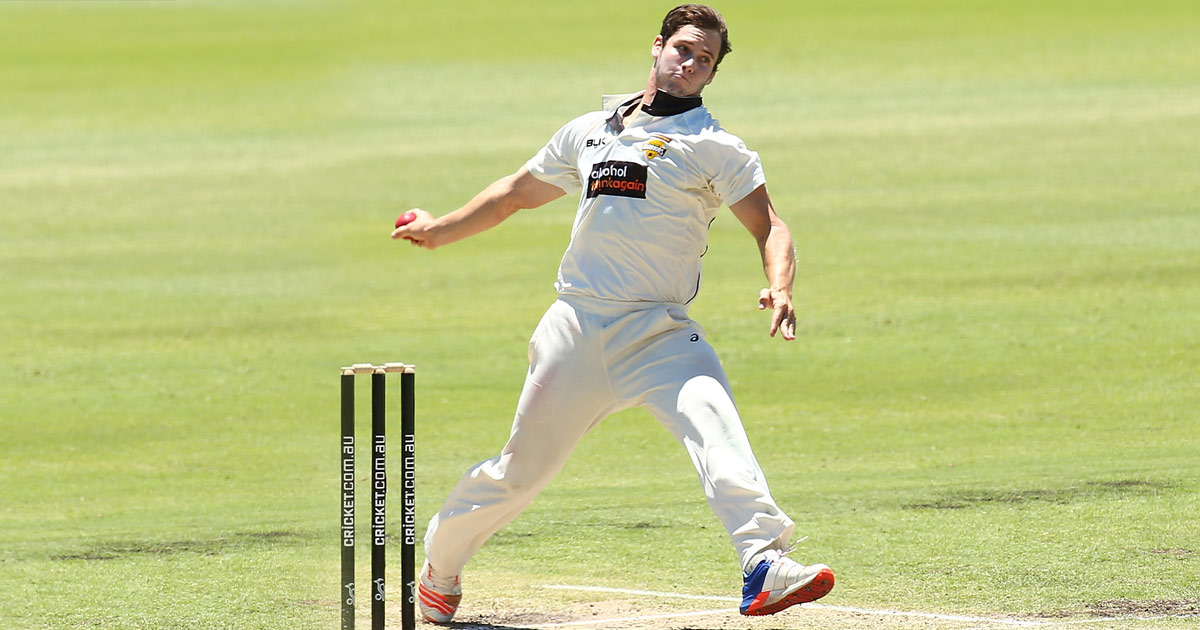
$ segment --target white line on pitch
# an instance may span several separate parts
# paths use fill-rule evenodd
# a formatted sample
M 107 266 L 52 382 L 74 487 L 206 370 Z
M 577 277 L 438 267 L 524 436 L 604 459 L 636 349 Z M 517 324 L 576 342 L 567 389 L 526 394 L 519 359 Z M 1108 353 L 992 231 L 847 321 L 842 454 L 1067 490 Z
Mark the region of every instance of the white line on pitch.
M 868 609 L 811 603 L 803 605 L 808 608 L 867 615 L 913 617 L 951 621 L 997 624 L 1016 627 L 1035 627 L 1046 625 L 1042 622 L 1012 619 L 902 611 Z M 541 588 L 556 590 L 568 590 L 659 597 L 681 599 L 691 599 L 741 602 L 739 598 L 723 596 L 699 595 L 665 592 L 590 586 L 566 585 L 542 585 Z
M 557 590 L 570 590 L 592 592 L 599 592 L 619 594 L 651 596 L 667 598 L 704 600 L 734 602 L 740 602 L 741 598 L 727 596 L 697 595 L 668 592 L 626 589 L 594 586 L 564 585 L 542 585 L 538 588 Z
M 601 625 L 612 623 L 627 623 L 672 618 L 696 617 L 723 614 L 737 613 L 736 609 L 724 608 L 704 611 L 694 611 L 679 613 L 666 613 L 641 616 L 576 621 L 545 624 L 539 624 L 537 628 L 549 628 L 579 626 Z

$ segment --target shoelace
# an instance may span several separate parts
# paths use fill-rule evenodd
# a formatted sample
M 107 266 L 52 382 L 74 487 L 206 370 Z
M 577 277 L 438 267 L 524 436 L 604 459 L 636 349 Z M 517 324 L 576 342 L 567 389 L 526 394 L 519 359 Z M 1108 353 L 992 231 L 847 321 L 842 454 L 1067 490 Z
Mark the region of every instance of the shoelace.
M 795 541 L 790 544 L 784 549 L 779 552 L 780 556 L 785 556 L 791 553 L 797 549 L 799 544 L 807 540 L 808 536 L 804 536 L 799 539 Z
M 771 562 L 780 559 L 789 554 L 797 549 L 799 544 L 804 542 L 809 537 L 805 536 L 792 543 L 782 550 L 774 549 L 769 549 L 764 552 L 764 560 Z M 749 574 L 744 571 L 743 574 L 744 576 Z

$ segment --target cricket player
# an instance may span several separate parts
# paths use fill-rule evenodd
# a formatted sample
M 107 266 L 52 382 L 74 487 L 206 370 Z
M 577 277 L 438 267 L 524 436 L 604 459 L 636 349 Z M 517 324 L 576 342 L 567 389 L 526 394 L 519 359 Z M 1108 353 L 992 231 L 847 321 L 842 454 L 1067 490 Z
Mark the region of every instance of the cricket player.
M 569 193 L 579 193 L 578 211 L 556 279 L 557 298 L 539 322 L 529 345 L 530 367 L 517 406 L 509 440 L 497 456 L 468 469 L 429 524 L 418 590 L 422 615 L 431 622 L 448 623 L 462 598 L 461 573 L 471 557 L 491 535 L 519 514 L 558 472 L 580 439 L 610 414 L 633 406 L 646 408 L 676 437 L 691 456 L 710 507 L 728 531 L 741 563 L 744 580 L 742 615 L 766 615 L 825 596 L 834 585 L 834 574 L 825 564 L 802 565 L 785 556 L 795 524 L 774 501 L 749 443 L 722 368 L 701 327 L 688 317 L 688 304 L 697 296 L 709 225 L 725 204 L 758 243 L 768 286 L 759 293 L 758 308 L 770 312 L 769 335 L 794 340 L 796 317 L 792 301 L 795 256 L 791 234 L 772 206 L 759 156 L 722 128 L 702 104 L 701 91 L 713 80 L 723 56 L 731 50 L 723 17 L 711 7 L 688 4 L 669 11 L 650 49 L 653 65 L 644 92 L 604 99 L 603 109 L 568 122 L 520 170 L 493 183 L 460 208 L 439 218 L 415 208 L 416 219 L 392 231 L 392 237 L 432 250 L 492 228 L 521 209 L 536 208 Z

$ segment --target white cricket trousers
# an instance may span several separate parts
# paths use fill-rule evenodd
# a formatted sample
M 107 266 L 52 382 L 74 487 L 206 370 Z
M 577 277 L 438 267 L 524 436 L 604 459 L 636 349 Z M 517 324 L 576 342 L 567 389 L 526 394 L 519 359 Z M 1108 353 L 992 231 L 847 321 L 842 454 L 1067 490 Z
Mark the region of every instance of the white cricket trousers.
M 755 459 L 731 395 L 728 381 L 712 347 L 704 339 L 701 327 L 687 317 L 685 306 L 669 304 L 631 305 L 569 296 L 558 299 L 543 316 L 530 341 L 530 367 L 517 407 L 509 440 L 499 455 L 468 469 L 430 523 L 425 537 L 426 557 L 436 572 L 445 576 L 457 575 L 489 537 L 518 515 L 561 469 L 579 440 L 609 414 L 638 405 L 647 408 L 686 448 L 697 471 L 709 505 L 729 533 L 745 571 L 754 555 L 768 548 L 784 548 L 795 526 L 775 503 Z

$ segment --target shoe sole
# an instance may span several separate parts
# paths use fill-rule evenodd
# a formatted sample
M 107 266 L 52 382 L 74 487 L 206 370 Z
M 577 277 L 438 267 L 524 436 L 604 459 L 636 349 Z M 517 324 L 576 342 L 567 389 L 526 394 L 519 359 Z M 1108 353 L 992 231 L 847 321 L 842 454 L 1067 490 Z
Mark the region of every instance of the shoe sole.
M 774 614 L 795 605 L 811 602 L 823 597 L 831 591 L 835 582 L 834 574 L 831 569 L 826 568 L 820 571 L 805 585 L 793 592 L 786 595 L 778 601 L 760 608 L 741 613 L 747 616 L 760 616 Z

